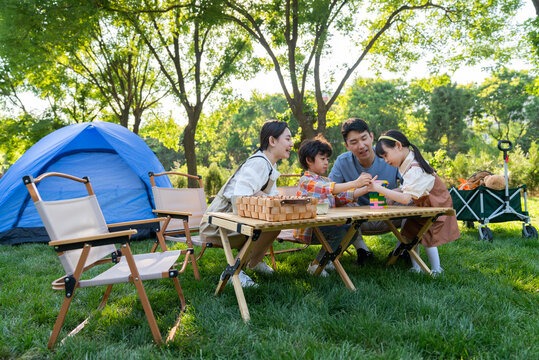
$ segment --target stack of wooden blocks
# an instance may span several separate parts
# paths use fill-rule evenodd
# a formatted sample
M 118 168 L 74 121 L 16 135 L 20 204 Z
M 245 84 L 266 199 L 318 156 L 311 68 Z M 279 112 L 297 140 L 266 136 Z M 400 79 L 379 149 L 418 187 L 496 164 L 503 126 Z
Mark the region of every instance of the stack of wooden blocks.
M 317 215 L 317 205 L 318 199 L 313 197 L 281 196 L 248 196 L 246 197 L 240 197 L 236 198 L 236 203 L 239 216 L 254 218 L 269 221 L 281 221 L 314 218 Z
M 369 195 L 370 204 L 370 208 L 373 209 L 387 208 L 387 203 L 386 199 L 384 195 L 380 193 L 370 192 Z M 384 187 L 388 187 L 388 181 L 384 180 L 376 180 L 375 182 L 380 184 Z

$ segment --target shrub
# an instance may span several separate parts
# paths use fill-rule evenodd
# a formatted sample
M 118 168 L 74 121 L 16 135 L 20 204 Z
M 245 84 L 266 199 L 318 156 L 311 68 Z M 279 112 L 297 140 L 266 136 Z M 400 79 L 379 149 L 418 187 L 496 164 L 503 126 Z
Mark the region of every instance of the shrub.
M 224 184 L 224 178 L 217 164 L 214 162 L 210 164 L 210 165 L 206 172 L 206 176 L 202 178 L 205 180 L 205 191 L 208 196 L 212 195 L 216 195 L 220 189 Z
M 528 153 L 528 158 L 529 164 L 528 173 L 526 179 L 526 183 L 529 189 L 535 192 L 539 191 L 539 143 L 533 142 L 530 147 Z

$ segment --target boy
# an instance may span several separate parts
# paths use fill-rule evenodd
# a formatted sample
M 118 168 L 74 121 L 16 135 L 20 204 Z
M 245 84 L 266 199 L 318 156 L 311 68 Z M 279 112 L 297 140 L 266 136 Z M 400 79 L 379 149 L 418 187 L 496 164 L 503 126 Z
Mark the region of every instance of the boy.
M 369 173 L 362 173 L 357 179 L 347 182 L 338 184 L 333 182 L 329 178 L 322 176 L 327 173 L 329 162 L 329 158 L 332 153 L 332 146 L 320 135 L 311 140 L 307 140 L 302 143 L 299 150 L 299 160 L 302 167 L 306 170 L 299 182 L 298 196 L 310 196 L 317 197 L 320 202 L 328 203 L 329 207 L 342 206 L 348 203 L 354 202 L 358 197 L 367 193 L 366 185 L 370 184 L 372 177 Z M 331 225 L 319 227 L 322 233 L 331 247 L 334 252 L 340 244 L 350 225 Z M 301 239 L 306 243 L 311 243 L 315 244 L 320 243 L 313 233 L 312 228 L 295 229 L 295 235 Z M 314 262 L 310 264 L 307 271 L 312 275 L 316 270 L 326 250 L 321 249 Z M 356 248 L 360 246 L 358 242 L 363 240 L 356 239 L 353 243 Z M 320 276 L 328 276 L 327 272 L 323 270 Z M 333 268 L 331 263 L 327 268 Z

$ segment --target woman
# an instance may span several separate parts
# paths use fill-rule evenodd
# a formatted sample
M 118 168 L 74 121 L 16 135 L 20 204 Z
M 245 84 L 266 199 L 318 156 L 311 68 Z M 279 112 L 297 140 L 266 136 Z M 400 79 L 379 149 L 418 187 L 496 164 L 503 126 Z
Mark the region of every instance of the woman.
M 238 168 L 221 189 L 214 200 L 205 212 L 232 212 L 232 202 L 239 196 L 279 195 L 276 188 L 276 181 L 280 174 L 275 166 L 279 159 L 288 159 L 293 145 L 292 136 L 285 121 L 269 120 L 263 124 L 260 134 L 260 147 L 242 164 Z M 263 232 L 253 246 L 250 254 L 247 258 L 247 266 L 253 270 L 265 273 L 273 273 L 272 269 L 262 261 L 269 247 L 280 231 Z M 200 234 L 201 240 L 221 245 L 221 240 L 217 226 L 207 223 L 207 216 L 204 216 L 200 226 Z M 241 248 L 246 240 L 245 236 L 235 232 L 229 232 L 228 236 L 232 248 Z M 256 286 L 253 280 L 242 271 L 239 275 L 242 287 Z

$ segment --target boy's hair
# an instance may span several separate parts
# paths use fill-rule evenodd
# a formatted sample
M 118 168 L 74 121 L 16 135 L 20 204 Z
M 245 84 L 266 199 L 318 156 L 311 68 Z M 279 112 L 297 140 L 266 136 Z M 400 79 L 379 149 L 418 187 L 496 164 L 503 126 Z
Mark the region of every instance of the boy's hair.
M 330 143 L 320 134 L 313 139 L 305 140 L 301 143 L 300 148 L 298 153 L 301 166 L 306 170 L 308 170 L 307 159 L 313 162 L 317 154 L 331 156 L 332 152 L 332 147 Z
M 341 129 L 341 133 L 343 137 L 345 143 L 346 143 L 348 134 L 352 131 L 356 131 L 360 133 L 367 131 L 370 135 L 370 130 L 367 123 L 363 120 L 359 118 L 349 118 L 349 119 L 345 121 L 342 125 Z
M 415 145 L 410 143 L 406 136 L 401 132 L 397 130 L 389 130 L 382 134 L 382 136 L 386 136 L 394 139 L 400 142 L 403 147 L 411 147 L 413 150 L 415 159 L 419 164 L 424 171 L 429 174 L 433 174 L 435 171 L 422 156 L 419 150 Z M 394 148 L 396 145 L 396 141 L 385 138 L 383 139 L 379 139 L 377 146 L 375 147 L 375 151 L 377 156 L 382 157 L 385 153 L 383 146 L 387 148 Z

